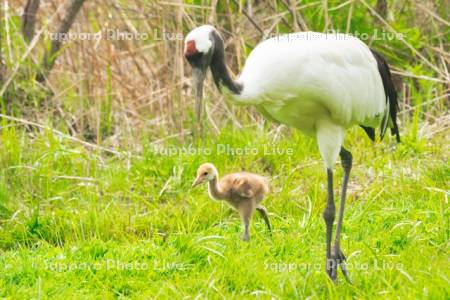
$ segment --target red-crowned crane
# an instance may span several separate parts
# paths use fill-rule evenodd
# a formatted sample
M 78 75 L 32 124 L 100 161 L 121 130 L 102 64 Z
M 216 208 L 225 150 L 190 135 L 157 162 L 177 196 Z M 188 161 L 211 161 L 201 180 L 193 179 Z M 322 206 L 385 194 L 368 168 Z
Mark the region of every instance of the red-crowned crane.
M 337 276 L 338 265 L 349 282 L 350 280 L 345 263 L 345 257 L 340 248 L 340 240 L 347 186 L 352 163 L 352 154 L 342 146 L 346 129 L 354 125 L 360 125 L 371 139 L 375 140 L 375 127 L 381 127 L 381 139 L 389 126 L 393 135 L 400 141 L 399 131 L 396 121 L 398 106 L 396 93 L 388 65 L 383 57 L 354 36 L 342 34 L 325 34 L 313 32 L 294 33 L 271 38 L 262 42 L 255 47 L 248 57 L 244 69 L 236 81 L 232 79 L 225 64 L 224 43 L 219 33 L 213 26 L 203 25 L 193 30 L 186 36 L 184 54 L 193 69 L 194 85 L 197 92 L 197 99 L 201 101 L 203 84 L 207 70 L 210 68 L 215 83 L 219 90 L 224 87 L 232 96 L 230 100 L 236 104 L 253 105 L 267 118 L 298 129 L 317 140 L 320 153 L 327 169 L 328 193 L 326 207 L 323 214 L 326 226 L 326 272 L 334 282 Z M 333 191 L 333 169 L 339 154 L 344 172 L 334 243 L 332 247 L 332 230 L 336 212 Z M 201 110 L 197 110 L 197 117 L 201 116 Z

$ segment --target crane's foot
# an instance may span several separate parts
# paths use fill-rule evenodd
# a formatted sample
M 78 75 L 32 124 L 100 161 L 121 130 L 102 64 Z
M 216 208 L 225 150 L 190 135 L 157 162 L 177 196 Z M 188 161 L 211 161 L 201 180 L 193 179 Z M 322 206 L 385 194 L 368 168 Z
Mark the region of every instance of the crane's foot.
M 345 262 L 346 258 L 345 256 L 338 246 L 334 245 L 332 249 L 330 258 L 327 258 L 326 269 L 327 273 L 331 279 L 335 282 L 337 278 L 337 270 L 340 265 L 343 274 L 347 281 L 351 284 L 352 282 L 348 273 L 347 267 Z
M 241 240 L 244 241 L 249 241 L 250 239 L 250 238 L 249 234 L 245 234 L 241 235 Z

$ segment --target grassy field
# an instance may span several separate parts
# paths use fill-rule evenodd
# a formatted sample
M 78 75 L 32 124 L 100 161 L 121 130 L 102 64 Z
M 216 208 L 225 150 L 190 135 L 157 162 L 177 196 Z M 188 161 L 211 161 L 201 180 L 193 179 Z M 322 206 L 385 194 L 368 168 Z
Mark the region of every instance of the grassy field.
M 0 145 L 0 225 L 0 296 L 13 299 L 146 297 L 166 299 L 195 298 L 292 298 L 332 299 L 336 298 L 446 299 L 450 296 L 448 183 L 450 174 L 448 132 L 419 136 L 403 128 L 403 143 L 396 145 L 393 138 L 374 145 L 356 128 L 349 133 L 346 144 L 354 153 L 354 165 L 344 223 L 342 244 L 354 284 L 350 286 L 341 278 L 335 286 L 328 278 L 324 270 L 325 228 L 321 214 L 325 204 L 325 173 L 314 141 L 289 130 L 271 131 L 267 128 L 224 129 L 220 135 L 208 138 L 204 146 L 183 148 L 174 141 L 166 140 L 164 148 L 154 148 L 150 142 L 143 142 L 144 148 L 140 157 L 125 153 L 117 155 L 86 149 L 47 130 L 26 132 L 16 123 L 4 122 Z M 274 228 L 273 236 L 269 235 L 261 218 L 256 214 L 251 228 L 252 238 L 248 244 L 238 239 L 241 231 L 239 218 L 226 204 L 209 199 L 205 187 L 190 189 L 197 165 L 206 161 L 214 162 L 222 173 L 246 169 L 271 177 L 271 195 L 265 200 Z M 223 146 L 236 151 L 247 146 L 247 154 L 223 153 Z M 336 169 L 337 188 L 342 174 L 339 164 Z M 263 152 L 269 151 L 286 151 L 279 156 Z
M 53 36 L 65 21 L 67 0 L 2 0 L 0 4 L 0 298 L 15 299 L 333 299 L 450 299 L 450 227 L 449 223 L 450 159 L 450 38 L 448 0 L 351 0 L 216 1 L 210 0 L 85 0 L 69 31 L 72 35 L 53 53 Z M 251 50 L 268 36 L 300 31 L 351 33 L 387 58 L 399 96 L 401 143 L 397 144 L 391 136 L 373 144 L 358 127 L 348 131 L 345 146 L 353 153 L 354 165 L 350 179 L 341 246 L 347 256 L 352 286 L 341 277 L 334 285 L 325 273 L 325 225 L 321 215 L 326 203 L 326 174 L 315 141 L 285 127 L 267 123 L 255 109 L 230 105 L 208 77 L 205 83 L 205 143 L 198 142 L 191 133 L 196 126 L 191 68 L 184 57 L 184 35 L 201 24 L 213 24 L 224 38 L 227 64 L 233 74 L 239 74 Z M 271 178 L 271 192 L 265 202 L 274 230 L 271 236 L 259 214 L 253 218 L 250 243 L 242 242 L 239 216 L 224 203 L 210 200 L 205 186 L 190 189 L 197 167 L 203 162 L 214 162 L 222 175 L 245 169 Z M 24 21 L 23 13 L 32 1 L 37 5 L 34 34 L 26 39 L 23 28 L 33 20 Z M 110 38 L 110 32 L 146 34 L 147 38 Z M 342 172 L 338 163 L 335 174 L 335 194 L 339 194 Z M 53 68 L 47 69 L 48 58 L 56 59 Z

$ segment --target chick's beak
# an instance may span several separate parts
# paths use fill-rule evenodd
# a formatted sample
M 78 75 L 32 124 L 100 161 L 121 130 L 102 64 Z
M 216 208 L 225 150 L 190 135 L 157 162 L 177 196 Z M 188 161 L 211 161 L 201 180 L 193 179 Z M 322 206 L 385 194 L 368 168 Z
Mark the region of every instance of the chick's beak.
M 192 188 L 193 188 L 202 183 L 203 181 L 204 180 L 200 177 L 197 177 L 194 181 L 191 187 Z

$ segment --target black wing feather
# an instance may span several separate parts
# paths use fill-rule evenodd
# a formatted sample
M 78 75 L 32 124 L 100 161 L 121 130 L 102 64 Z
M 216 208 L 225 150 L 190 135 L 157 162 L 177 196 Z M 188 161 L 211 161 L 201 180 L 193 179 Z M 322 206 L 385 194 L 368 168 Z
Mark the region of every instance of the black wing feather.
M 398 102 L 397 93 L 393 83 L 391 74 L 390 69 L 384 57 L 373 49 L 371 51 L 375 58 L 377 62 L 379 72 L 382 79 L 384 89 L 386 97 L 387 104 L 389 105 L 389 109 L 391 125 L 391 134 L 396 136 L 397 142 L 400 142 L 400 135 L 397 123 L 397 113 L 399 109 Z M 384 137 L 381 135 L 381 139 Z

